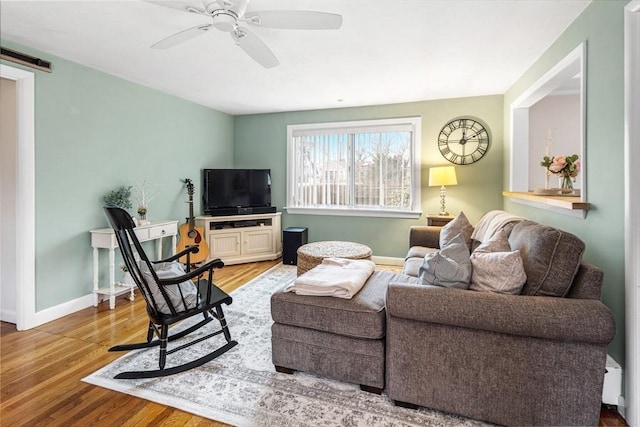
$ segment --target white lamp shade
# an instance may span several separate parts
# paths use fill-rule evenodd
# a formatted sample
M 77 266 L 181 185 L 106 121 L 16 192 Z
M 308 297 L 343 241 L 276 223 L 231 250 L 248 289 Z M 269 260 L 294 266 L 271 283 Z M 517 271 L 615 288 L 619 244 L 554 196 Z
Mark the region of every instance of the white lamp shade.
M 433 167 L 429 169 L 429 186 L 440 186 L 457 185 L 457 179 L 454 166 L 444 166 L 440 167 Z

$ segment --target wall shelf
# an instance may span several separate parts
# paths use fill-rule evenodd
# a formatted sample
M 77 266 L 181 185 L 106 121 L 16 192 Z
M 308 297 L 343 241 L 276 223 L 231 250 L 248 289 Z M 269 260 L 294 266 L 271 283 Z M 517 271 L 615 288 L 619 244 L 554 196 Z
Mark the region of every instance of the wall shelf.
M 502 195 L 512 199 L 517 202 L 519 202 L 537 207 L 584 218 L 590 207 L 589 203 L 580 200 L 580 197 L 570 196 L 552 196 L 534 195 L 533 192 L 515 192 L 503 191 Z

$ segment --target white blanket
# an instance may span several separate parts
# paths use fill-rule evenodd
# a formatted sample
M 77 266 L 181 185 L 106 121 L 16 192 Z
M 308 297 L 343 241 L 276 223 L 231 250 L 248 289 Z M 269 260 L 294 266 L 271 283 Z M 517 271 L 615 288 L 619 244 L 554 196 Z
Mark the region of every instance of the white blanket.
M 491 238 L 495 233 L 506 225 L 512 222 L 519 222 L 523 220 L 523 218 L 516 216 L 504 211 L 499 210 L 495 210 L 486 213 L 480 220 L 474 229 L 471 238 L 480 242 L 483 242 Z
M 294 282 L 285 288 L 285 292 L 294 292 L 299 295 L 322 296 L 330 296 L 348 299 L 352 298 L 364 285 L 375 269 L 375 264 L 369 260 L 355 260 L 340 258 L 325 258 L 321 264 L 299 276 Z

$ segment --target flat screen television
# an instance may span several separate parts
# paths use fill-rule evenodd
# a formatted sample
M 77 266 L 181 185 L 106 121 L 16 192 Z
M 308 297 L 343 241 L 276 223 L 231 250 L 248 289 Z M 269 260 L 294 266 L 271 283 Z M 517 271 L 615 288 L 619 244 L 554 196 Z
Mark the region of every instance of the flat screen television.
M 277 210 L 271 206 L 271 182 L 270 169 L 203 169 L 203 210 L 205 215 L 219 216 L 228 215 L 273 213 Z

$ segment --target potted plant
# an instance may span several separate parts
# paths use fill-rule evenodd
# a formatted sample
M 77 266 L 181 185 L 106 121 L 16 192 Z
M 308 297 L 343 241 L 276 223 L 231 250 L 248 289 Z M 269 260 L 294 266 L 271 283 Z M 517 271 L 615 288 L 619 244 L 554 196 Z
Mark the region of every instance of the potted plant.
M 132 208 L 131 197 L 131 190 L 132 186 L 122 186 L 114 190 L 103 196 L 103 202 L 107 205 L 114 205 L 126 210 Z
M 573 192 L 573 185 L 580 170 L 581 165 L 577 153 L 569 156 L 544 156 L 543 160 L 540 164 L 550 173 L 559 176 L 560 193 L 569 193 Z

